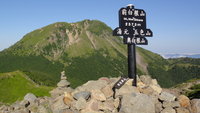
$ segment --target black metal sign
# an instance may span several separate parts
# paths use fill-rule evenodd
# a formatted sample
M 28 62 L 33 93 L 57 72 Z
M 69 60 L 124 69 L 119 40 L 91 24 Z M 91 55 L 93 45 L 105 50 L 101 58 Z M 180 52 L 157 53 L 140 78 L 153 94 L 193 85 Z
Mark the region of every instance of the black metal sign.
M 121 8 L 119 11 L 119 27 L 118 27 L 113 31 L 113 35 L 116 36 L 123 36 L 124 38 L 124 42 L 125 44 L 129 44 L 133 43 L 137 45 L 147 45 L 148 43 L 146 38 L 143 37 L 152 37 L 153 35 L 152 31 L 151 30 L 146 28 L 146 12 L 144 10 L 140 9 L 134 9 L 134 6 L 132 5 L 130 5 L 125 8 Z M 131 38 L 131 42 L 130 40 Z
M 135 9 L 133 5 L 129 5 L 125 8 L 121 8 L 119 11 L 119 28 L 118 26 L 115 30 L 114 28 L 113 35 L 116 36 L 123 36 L 123 42 L 128 45 L 128 77 L 134 79 L 133 84 L 135 86 L 137 86 L 136 69 L 136 58 L 135 45 L 148 45 L 148 40 L 144 37 L 151 37 L 153 36 L 153 32 L 149 29 L 146 28 L 146 13 L 144 10 L 140 9 Z M 124 83 L 120 81 L 121 80 L 125 81 L 123 79 L 121 79 L 117 82 L 113 88 L 116 89 L 116 88 L 120 88 Z M 123 84 L 120 84 L 121 83 Z

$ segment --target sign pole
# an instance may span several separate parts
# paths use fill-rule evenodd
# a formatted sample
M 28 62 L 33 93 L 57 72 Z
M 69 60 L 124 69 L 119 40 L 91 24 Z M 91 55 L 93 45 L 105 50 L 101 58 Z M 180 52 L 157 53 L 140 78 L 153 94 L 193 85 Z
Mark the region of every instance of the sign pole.
M 136 45 L 148 45 L 148 40 L 144 37 L 151 37 L 153 36 L 153 32 L 149 29 L 147 29 L 146 24 L 146 12 L 142 9 L 135 9 L 135 7 L 131 4 L 130 4 L 126 7 L 122 7 L 119 11 L 119 27 L 115 28 L 113 32 L 113 36 L 122 36 L 124 44 L 127 44 L 128 54 L 128 78 L 123 78 L 123 77 L 114 85 L 113 89 L 118 89 L 124 85 L 125 83 L 129 78 L 133 79 L 133 81 L 132 85 L 137 87 L 136 65 Z
M 133 79 L 133 84 L 132 85 L 137 87 L 137 83 L 136 72 L 136 53 L 135 44 L 128 44 L 127 48 L 128 46 L 128 76 L 129 78 L 133 78 L 134 80 Z

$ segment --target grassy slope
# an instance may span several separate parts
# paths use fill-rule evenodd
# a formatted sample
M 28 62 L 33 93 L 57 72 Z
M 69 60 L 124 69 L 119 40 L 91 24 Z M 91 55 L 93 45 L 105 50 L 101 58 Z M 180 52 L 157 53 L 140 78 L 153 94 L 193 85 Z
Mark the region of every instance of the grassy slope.
M 122 44 L 122 42 L 119 37 L 112 37 L 112 29 L 103 23 L 99 21 L 89 21 L 85 20 L 80 22 L 71 24 L 63 22 L 55 23 L 29 33 L 22 38 L 19 42 L 8 49 L 0 53 L 0 72 L 7 72 L 14 71 L 18 70 L 26 72 L 29 77 L 36 82 L 40 84 L 49 85 L 53 86 L 59 81 L 60 71 L 65 70 L 73 87 L 75 87 L 91 79 L 97 79 L 102 76 L 116 76 L 127 75 L 127 62 L 126 53 L 127 55 L 126 45 Z M 199 67 L 193 64 L 191 66 L 185 67 L 180 65 L 186 65 L 185 63 L 180 64 L 173 61 L 163 59 L 160 55 L 156 54 L 141 48 L 137 48 L 137 52 L 142 56 L 144 60 L 148 65 L 148 69 L 149 73 L 152 77 L 157 79 L 159 83 L 162 87 L 170 87 L 174 85 L 195 77 L 200 78 L 199 75 L 193 75 L 199 72 Z M 78 37 L 80 41 L 69 46 L 68 45 L 69 37 L 65 35 L 66 29 L 75 36 L 78 30 Z M 96 49 L 93 48 L 87 33 L 86 31 L 90 32 L 91 36 L 90 37 L 94 42 Z M 59 58 L 56 60 L 52 60 L 55 52 L 64 52 L 55 58 Z M 143 73 L 141 69 L 137 71 L 139 75 Z M 54 42 L 49 43 L 49 39 L 55 39 Z M 187 65 L 191 62 L 191 60 L 187 61 Z M 178 59 L 177 62 L 181 62 Z
M 9 104 L 15 102 L 17 100 L 22 100 L 25 95 L 30 92 L 36 95 L 37 96 L 50 96 L 49 91 L 53 89 L 50 87 L 42 86 L 38 86 L 34 83 L 31 81 L 27 79 L 25 74 L 19 71 L 15 71 L 15 72 L 4 73 L 0 73 L 0 101 L 4 103 L 8 103 Z

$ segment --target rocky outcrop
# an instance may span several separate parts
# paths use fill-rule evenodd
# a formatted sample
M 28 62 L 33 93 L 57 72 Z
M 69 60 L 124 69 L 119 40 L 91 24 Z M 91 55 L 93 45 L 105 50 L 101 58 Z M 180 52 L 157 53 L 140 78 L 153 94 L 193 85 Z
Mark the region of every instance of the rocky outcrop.
M 80 86 L 75 89 L 70 88 L 70 84 L 67 79 L 63 71 L 61 75 L 61 80 L 58 84 L 57 88 L 53 89 L 50 93 L 51 93 L 51 97 L 43 97 L 37 98 L 34 94 L 28 93 L 24 98 L 24 100 L 16 102 L 8 107 L 4 105 L 0 107 L 0 113 L 200 113 L 200 99 L 195 99 L 191 100 L 186 96 L 182 95 L 176 96 L 166 90 L 164 92 L 155 79 L 152 79 L 148 76 L 142 76 L 138 77 L 138 85 L 139 86 L 135 87 L 131 85 L 133 80 L 129 79 L 126 84 L 125 84 L 119 89 L 115 90 L 115 94 L 112 89 L 114 84 L 120 79 L 118 78 L 109 78 L 103 77 L 98 80 L 94 81 L 89 81 L 81 86 Z

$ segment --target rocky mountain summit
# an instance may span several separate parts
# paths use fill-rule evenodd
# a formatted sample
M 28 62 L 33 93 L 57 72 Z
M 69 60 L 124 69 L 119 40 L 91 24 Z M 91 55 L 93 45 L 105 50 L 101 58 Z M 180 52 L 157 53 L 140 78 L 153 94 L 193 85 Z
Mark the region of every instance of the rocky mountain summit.
M 61 72 L 61 81 L 57 84 L 57 88 L 56 88 L 49 92 L 51 93 L 51 97 L 41 97 L 37 98 L 34 94 L 28 93 L 22 101 L 18 101 L 8 106 L 4 105 L 0 107 L 0 113 L 200 113 L 200 99 L 196 99 L 190 100 L 187 96 L 183 95 L 176 94 L 167 90 L 161 88 L 158 83 L 156 79 L 152 79 L 148 76 L 143 75 L 138 78 L 138 86 L 136 87 L 132 86 L 132 79 L 130 79 L 119 89 L 115 90 L 115 94 L 112 89 L 114 84 L 120 79 L 118 78 L 112 78 L 102 77 L 95 81 L 93 80 L 89 81 L 81 86 L 77 87 L 76 89 L 72 89 L 69 82 L 68 82 L 64 72 Z

